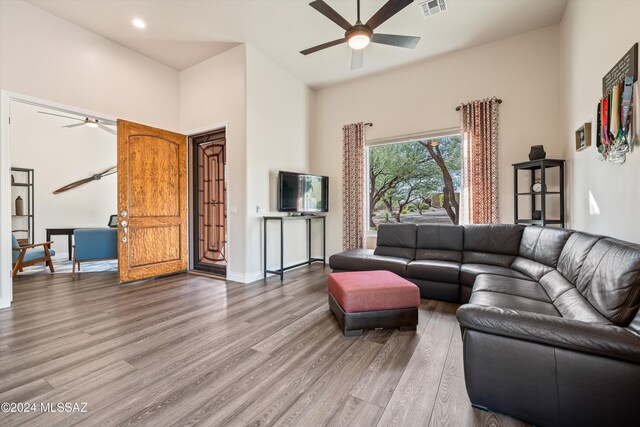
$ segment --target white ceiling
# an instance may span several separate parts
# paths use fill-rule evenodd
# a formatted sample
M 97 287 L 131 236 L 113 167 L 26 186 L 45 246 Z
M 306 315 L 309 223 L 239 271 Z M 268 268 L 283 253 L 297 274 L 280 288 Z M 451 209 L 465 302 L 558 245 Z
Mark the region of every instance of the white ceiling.
M 178 70 L 184 69 L 241 43 L 248 43 L 311 87 L 321 87 L 461 49 L 482 44 L 557 23 L 561 18 L 568 0 L 448 0 L 449 11 L 424 19 L 417 0 L 379 27 L 376 32 L 417 36 L 423 37 L 415 50 L 372 44 L 365 49 L 364 68 L 350 72 L 350 48 L 344 44 L 304 57 L 298 51 L 344 36 L 344 30 L 307 5 L 310 0 L 135 0 L 126 1 L 106 0 L 27 0 L 38 7 Z M 330 5 L 350 22 L 356 21 L 356 0 L 325 0 Z M 362 19 L 363 23 L 384 4 L 386 0 L 362 0 Z M 132 27 L 131 20 L 135 17 L 143 19 L 148 27 L 143 30 Z

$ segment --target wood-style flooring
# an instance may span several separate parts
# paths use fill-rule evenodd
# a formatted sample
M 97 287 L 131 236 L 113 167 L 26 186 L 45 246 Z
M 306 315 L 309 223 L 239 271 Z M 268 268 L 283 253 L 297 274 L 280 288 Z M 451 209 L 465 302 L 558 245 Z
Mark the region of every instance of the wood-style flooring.
M 276 277 L 246 285 L 193 275 L 181 274 L 127 286 L 118 286 L 115 272 L 80 273 L 74 280 L 67 274 L 18 277 L 14 284 L 14 302 L 11 308 L 0 310 L 0 402 L 36 402 L 38 410 L 27 413 L 0 413 L 1 426 L 134 425 L 163 426 L 201 425 L 392 426 L 515 426 L 524 424 L 502 415 L 472 409 L 465 390 L 462 362 L 462 344 L 453 304 L 428 300 L 422 300 L 418 332 L 370 331 L 359 337 L 344 338 L 328 308 L 326 282 L 329 269 L 318 265 L 287 272 L 283 283 Z M 86 403 L 86 412 L 41 412 L 40 403 Z

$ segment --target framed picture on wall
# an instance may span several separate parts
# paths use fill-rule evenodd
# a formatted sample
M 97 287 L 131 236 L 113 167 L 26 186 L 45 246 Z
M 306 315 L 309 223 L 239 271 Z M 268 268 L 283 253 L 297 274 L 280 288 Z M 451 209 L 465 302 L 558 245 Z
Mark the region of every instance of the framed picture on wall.
M 585 149 L 591 145 L 591 122 L 586 123 L 578 129 L 576 131 L 575 135 L 575 139 L 576 151 L 581 151 Z

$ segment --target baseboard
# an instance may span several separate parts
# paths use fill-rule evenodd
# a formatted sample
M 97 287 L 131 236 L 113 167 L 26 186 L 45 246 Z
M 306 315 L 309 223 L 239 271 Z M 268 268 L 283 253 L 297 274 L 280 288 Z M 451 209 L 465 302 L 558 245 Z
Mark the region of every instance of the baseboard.
M 243 273 L 228 271 L 227 274 L 227 280 L 242 283 L 249 283 L 264 279 L 264 271 L 259 271 L 251 273 Z M 303 258 L 305 259 L 296 260 L 288 262 L 287 265 L 293 265 L 305 262 L 308 258 Z M 280 265 L 268 267 L 270 270 L 274 270 L 279 269 Z M 267 277 L 275 276 L 274 274 L 268 273 Z M 306 267 L 308 265 L 302 265 L 296 268 Z M 296 269 L 286 270 L 285 275 L 286 275 L 288 271 L 292 271 Z
M 263 272 L 261 271 L 245 274 L 247 273 L 241 273 L 229 271 L 226 278 L 229 281 L 237 282 L 242 283 L 250 283 L 259 280 L 263 278 Z
M 6 308 L 10 307 L 11 303 L 11 301 L 7 299 L 0 299 L 0 309 Z

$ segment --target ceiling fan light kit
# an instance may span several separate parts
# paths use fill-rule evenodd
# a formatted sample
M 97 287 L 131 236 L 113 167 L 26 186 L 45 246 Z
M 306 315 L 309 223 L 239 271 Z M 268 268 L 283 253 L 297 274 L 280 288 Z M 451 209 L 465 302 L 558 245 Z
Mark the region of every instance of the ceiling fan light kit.
M 100 121 L 99 119 L 86 117 L 84 118 L 72 117 L 70 116 L 53 113 L 42 111 L 38 111 L 38 113 L 60 117 L 79 121 L 82 123 L 77 123 L 61 126 L 67 128 L 71 128 L 81 126 L 86 126 L 92 128 L 99 128 L 114 135 L 118 133 L 113 129 L 111 129 L 106 126 L 115 126 L 116 123 L 114 122 L 104 120 Z
M 368 46 L 371 40 L 372 35 L 372 31 L 367 28 L 367 27 L 360 23 L 355 25 L 352 29 L 348 30 L 345 35 L 348 41 L 348 45 L 353 49 L 363 49 Z
M 370 42 L 411 49 L 415 48 L 420 39 L 419 37 L 373 33 L 376 28 L 413 2 L 413 0 L 388 0 L 364 25 L 360 19 L 360 0 L 357 0 L 357 21 L 353 26 L 326 3 L 322 0 L 316 0 L 308 4 L 345 30 L 345 37 L 315 46 L 299 53 L 306 55 L 346 42 L 352 49 L 351 71 L 363 66 L 363 55 L 362 50 L 368 46 Z

